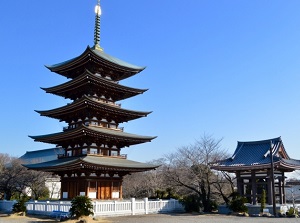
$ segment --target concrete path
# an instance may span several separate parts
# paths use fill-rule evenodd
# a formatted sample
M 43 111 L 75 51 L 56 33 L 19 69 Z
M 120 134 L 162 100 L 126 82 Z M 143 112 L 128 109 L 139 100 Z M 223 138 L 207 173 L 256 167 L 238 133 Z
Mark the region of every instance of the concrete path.
M 239 217 L 211 214 L 213 215 L 200 215 L 178 214 L 179 215 L 173 214 L 157 214 L 155 215 L 149 215 L 133 216 L 113 217 L 108 219 L 115 223 L 255 223 L 300 223 L 300 219 L 296 218 L 278 218 L 256 217 Z
M 91 221 L 91 223 L 255 223 L 300 223 L 300 218 L 278 218 L 256 217 L 238 217 L 222 215 L 213 214 L 203 215 L 179 214 L 150 214 L 152 215 L 147 215 L 125 216 L 119 217 L 99 218 L 99 221 Z M 0 223 L 39 223 L 43 222 L 45 223 L 54 222 L 58 222 L 56 220 L 37 217 L 7 217 L 2 215 L 0 218 Z M 75 220 L 71 222 L 76 222 Z

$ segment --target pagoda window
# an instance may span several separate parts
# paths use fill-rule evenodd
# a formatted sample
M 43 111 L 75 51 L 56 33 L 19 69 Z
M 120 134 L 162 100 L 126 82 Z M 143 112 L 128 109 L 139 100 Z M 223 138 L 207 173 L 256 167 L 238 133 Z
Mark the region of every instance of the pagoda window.
M 63 192 L 63 199 L 67 199 L 68 197 L 68 192 Z
M 97 127 L 98 123 L 99 122 L 94 121 L 91 122 L 92 125 L 96 125 Z
M 67 151 L 67 156 L 72 156 L 72 151 L 70 150 Z
M 118 156 L 118 151 L 111 150 L 111 156 Z
M 97 149 L 93 148 L 90 149 L 90 154 L 97 154 L 98 153 Z
M 87 148 L 83 148 L 85 149 L 82 149 L 82 154 L 85 155 L 88 153 Z
M 87 127 L 89 125 L 89 121 L 86 121 L 85 124 Z
M 114 124 L 110 124 L 110 128 L 116 128 L 116 125 Z

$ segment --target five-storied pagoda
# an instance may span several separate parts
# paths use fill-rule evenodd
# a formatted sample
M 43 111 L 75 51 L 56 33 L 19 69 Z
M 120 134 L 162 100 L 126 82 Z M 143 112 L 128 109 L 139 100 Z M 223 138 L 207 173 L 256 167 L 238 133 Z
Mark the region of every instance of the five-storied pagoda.
M 29 136 L 36 141 L 54 144 L 58 147 L 62 147 L 65 151 L 64 155 L 60 155 L 56 160 L 41 163 L 24 165 L 30 169 L 51 172 L 61 177 L 61 199 L 71 199 L 78 195 L 85 195 L 94 199 L 122 199 L 122 178 L 127 174 L 155 169 L 156 166 L 128 160 L 126 156 L 121 154 L 121 149 L 132 145 L 149 142 L 156 137 L 143 136 L 124 132 L 118 124 L 147 116 L 150 112 L 135 111 L 122 108 L 115 102 L 141 94 L 147 90 L 128 87 L 118 83 L 123 80 L 141 72 L 145 68 L 130 64 L 105 53 L 100 46 L 100 17 L 101 13 L 100 0 L 95 9 L 96 15 L 94 37 L 94 47 L 89 47 L 79 56 L 61 63 L 46 67 L 53 72 L 71 79 L 67 82 L 50 88 L 43 88 L 46 92 L 73 100 L 72 102 L 62 107 L 45 111 L 36 111 L 41 115 L 57 119 L 65 122 L 69 125 L 61 132 L 47 135 Z

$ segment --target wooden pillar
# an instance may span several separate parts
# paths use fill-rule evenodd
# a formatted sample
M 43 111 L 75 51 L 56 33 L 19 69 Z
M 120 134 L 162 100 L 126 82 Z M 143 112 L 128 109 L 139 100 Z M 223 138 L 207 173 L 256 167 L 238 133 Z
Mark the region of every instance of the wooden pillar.
M 63 176 L 61 176 L 61 181 L 60 179 L 61 184 L 60 195 L 60 200 L 64 199 L 63 198 L 63 190 L 64 186 L 64 182 L 63 178 L 62 180 Z
M 241 177 L 240 171 L 238 171 L 236 172 L 237 182 L 237 191 L 242 197 L 243 195 L 243 183 Z
M 272 193 L 272 183 L 271 172 L 269 168 L 267 171 L 267 177 L 268 175 L 267 181 L 267 185 L 268 197 L 268 201 L 267 201 L 269 205 L 272 205 L 273 204 Z
M 286 204 L 286 200 L 285 189 L 285 175 L 283 171 L 282 174 L 282 189 L 283 193 L 282 200 L 283 203 L 281 204 Z
M 113 181 L 111 181 L 110 186 L 111 187 L 110 192 L 110 199 L 114 198 L 113 197 Z
M 99 199 L 100 201 L 101 197 L 101 182 L 99 181 L 97 181 L 97 199 Z
M 86 181 L 85 183 L 86 187 L 84 188 L 86 188 L 85 192 L 86 194 L 84 195 L 88 197 L 89 195 L 88 196 L 89 190 L 89 181 Z
M 279 203 L 282 204 L 283 204 L 283 193 L 282 188 L 283 190 L 282 185 L 282 179 L 280 178 L 278 182 L 279 196 Z
M 252 204 L 255 205 L 256 205 L 257 199 L 257 186 L 256 181 L 255 172 L 253 169 L 251 172 L 251 183 L 252 189 L 251 187 L 252 191 Z
M 120 182 L 119 188 L 120 186 L 120 194 L 119 198 L 122 199 L 123 199 L 123 192 L 122 179 Z

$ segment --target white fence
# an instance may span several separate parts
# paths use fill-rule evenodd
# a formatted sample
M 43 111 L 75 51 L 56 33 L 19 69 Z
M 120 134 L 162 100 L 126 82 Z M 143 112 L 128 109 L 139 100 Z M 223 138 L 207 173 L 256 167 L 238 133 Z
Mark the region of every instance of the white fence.
M 158 213 L 179 212 L 183 212 L 184 210 L 183 206 L 176 200 L 154 200 L 156 201 L 150 200 L 150 202 L 147 198 L 143 199 L 145 200 L 137 201 L 133 198 L 129 201 L 120 201 L 104 202 L 98 201 L 100 202 L 94 202 L 94 216 L 102 216 L 125 215 L 137 215 L 153 213 Z
M 128 201 L 93 201 L 93 206 L 94 216 L 108 216 L 131 215 L 139 215 L 151 213 L 158 213 L 179 212 L 183 212 L 184 210 L 183 206 L 176 200 L 148 200 L 148 198 L 141 200 L 136 200 L 133 198 Z M 26 205 L 28 214 L 50 215 L 54 212 L 68 212 L 71 206 L 71 202 L 48 202 L 41 202 L 36 201 L 32 202 L 27 202 Z

